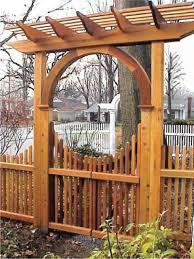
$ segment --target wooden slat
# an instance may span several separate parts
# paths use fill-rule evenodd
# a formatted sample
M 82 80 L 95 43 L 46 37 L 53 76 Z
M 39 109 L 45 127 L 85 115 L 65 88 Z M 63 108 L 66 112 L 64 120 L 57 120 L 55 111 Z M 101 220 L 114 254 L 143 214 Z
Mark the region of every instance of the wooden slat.
M 54 187 L 55 193 L 55 221 L 57 224 L 58 220 L 58 211 L 59 213 L 58 206 L 59 201 L 58 196 L 58 175 L 55 175 L 54 181 L 55 189 Z
M 28 214 L 31 215 L 32 215 L 32 203 L 33 205 L 32 201 L 33 203 L 33 185 L 32 178 L 33 180 L 32 175 L 32 173 L 29 173 L 29 199 Z M 29 158 L 28 162 L 29 160 L 29 165 L 32 165 L 33 161 L 32 158 L 32 146 L 30 146 L 29 149 Z
M 177 4 L 165 5 L 161 5 L 157 6 L 157 7 L 161 14 L 165 17 L 165 14 L 170 15 L 171 13 L 175 13 L 179 12 L 181 13 L 188 10 L 188 11 L 192 11 L 193 9 L 192 7 L 192 3 L 179 3 Z M 144 17 L 151 17 L 151 12 L 149 7 L 147 6 L 142 7 L 130 8 L 119 10 L 121 14 L 128 18 L 131 22 L 133 17 L 143 16 Z M 87 15 L 89 18 L 95 22 L 100 23 L 105 23 L 106 21 L 111 19 L 112 24 L 115 21 L 113 17 L 113 14 L 109 12 L 110 13 L 93 14 Z M 65 18 L 57 19 L 57 21 L 70 27 L 74 24 L 80 25 L 81 23 L 77 17 L 73 17 L 69 17 Z M 44 22 L 38 22 L 34 23 L 29 23 L 28 25 L 33 27 L 39 29 L 43 30 L 49 27 L 50 27 L 48 23 Z M 17 33 L 22 32 L 20 28 L 14 26 L 10 26 L 8 29 Z
M 73 169 L 53 168 L 49 168 L 49 174 L 52 175 L 69 176 L 74 177 L 89 178 L 91 177 L 91 173 L 90 171 L 82 170 Z M 71 153 L 71 151 L 68 152 Z
M 30 172 L 34 171 L 34 166 L 30 165 L 25 165 L 13 163 L 4 162 L 0 162 L 0 167 L 6 169 L 11 169 L 19 171 L 32 171 Z
M 95 180 L 93 180 L 93 196 L 92 194 L 93 200 L 92 204 L 93 210 L 93 216 L 92 214 L 93 220 L 93 224 L 92 229 L 96 229 L 97 227 L 97 181 Z M 95 157 L 94 156 L 93 161 L 92 171 L 97 171 L 97 158 Z
M 97 198 L 97 229 L 99 229 L 99 227 L 101 224 L 101 217 L 102 201 L 102 186 L 101 181 L 97 181 L 97 190 L 98 188 L 97 193 L 98 191 Z M 101 172 L 102 164 L 102 159 L 103 158 L 99 157 L 97 163 L 98 172 Z
M 122 176 L 113 174 L 109 174 L 109 173 L 104 174 L 100 173 L 100 174 L 96 172 L 92 172 L 92 179 L 100 180 L 105 181 L 114 181 L 124 183 L 135 183 L 135 184 L 139 183 L 139 176 L 124 175 L 124 173 Z
M 10 212 L 6 211 L 0 210 L 0 217 L 9 218 L 14 220 L 18 220 L 26 222 L 33 223 L 34 221 L 34 217 L 32 216 L 19 213 Z
M 49 228 L 58 230 L 67 232 L 80 234 L 85 235 L 91 235 L 91 229 L 83 227 L 81 227 L 70 225 L 63 224 L 51 222 L 49 224 Z
M 191 179 L 189 180 L 188 193 L 188 215 L 187 228 L 187 232 L 190 233 L 191 231 L 192 216 L 193 202 L 192 198 L 193 196 L 193 179 Z M 190 147 L 189 152 L 189 161 L 190 161 L 189 165 L 189 169 L 193 170 L 194 169 L 193 166 L 193 149 L 194 148 Z
M 89 180 L 89 228 L 92 229 L 93 223 L 93 212 L 92 214 L 93 210 L 93 182 L 91 178 Z M 89 159 L 89 170 L 92 171 L 93 162 L 93 158 L 91 156 Z
M 24 196 L 23 194 L 24 200 L 24 214 L 27 214 L 27 205 L 28 193 L 27 189 L 28 187 L 27 182 L 28 178 L 28 174 L 23 173 L 25 174 L 23 175 L 24 187 Z M 24 153 L 24 164 L 28 164 L 28 150 L 25 150 Z
M 186 183 L 186 179 L 182 178 L 184 179 L 181 179 L 181 196 L 180 213 L 180 230 L 183 231 L 184 229 L 184 224 L 185 216 L 184 218 L 185 212 L 185 191 Z M 186 147 L 183 147 L 182 162 L 182 170 L 186 169 Z
M 123 225 L 123 203 L 124 193 L 123 188 L 124 190 L 124 184 L 123 186 L 122 181 L 119 185 L 119 227 L 120 229 Z M 124 172 L 124 148 L 120 148 L 119 161 L 119 165 L 120 169 L 119 171 L 120 175 L 119 175 L 121 179 Z
M 166 223 L 169 228 L 170 226 L 171 217 L 172 213 L 171 209 L 172 189 L 172 178 L 168 178 L 170 179 L 167 179 L 167 206 Z M 171 169 L 172 169 L 172 146 L 169 146 L 168 149 L 168 168 Z
M 1 209 L 5 210 L 7 209 L 6 202 L 6 182 L 7 184 L 6 177 L 6 171 L 3 169 L 1 173 L 1 179 L 3 186 L 2 193 L 2 195 L 1 199 L 2 197 Z M 2 162 L 6 162 L 6 157 L 4 154 L 2 157 L 2 161 L 1 159 Z
M 194 148 L 192 147 L 190 147 L 189 152 L 189 169 L 192 170 L 194 169 Z
M 10 176 L 9 174 L 10 178 L 10 192 L 9 196 L 10 202 L 10 211 L 13 212 L 14 212 L 14 177 L 13 179 L 14 175 L 14 170 L 12 170 L 9 172 Z M 14 156 L 12 156 L 14 155 L 10 156 L 10 163 L 13 163 L 14 161 Z
M 106 181 L 102 183 L 103 200 L 103 202 L 102 206 L 103 204 L 102 212 L 102 217 L 103 223 L 106 219 L 107 215 L 107 210 L 106 212 L 107 206 L 107 183 Z M 106 176 L 107 172 L 107 158 L 105 155 L 103 158 L 103 174 L 101 175 Z M 97 176 L 99 175 L 97 172 Z
M 7 184 L 6 189 L 6 196 L 7 210 L 10 211 L 10 173 L 11 173 L 10 171 L 6 171 L 6 176 L 7 174 L 6 179 Z M 6 155 L 6 162 L 9 163 L 10 163 L 10 155 Z
M 87 200 L 88 192 L 88 183 L 87 181 L 89 180 L 85 179 L 84 180 L 84 195 L 83 193 L 84 199 L 84 211 L 83 218 L 84 216 L 83 225 L 84 227 L 88 227 L 89 226 L 88 221 L 89 221 L 88 214 L 88 204 L 87 202 L 88 198 Z M 88 158 L 86 155 L 84 158 L 84 170 L 88 170 Z
M 163 177 L 173 178 L 177 178 L 178 181 L 178 178 L 183 178 L 194 179 L 194 171 L 192 170 L 181 170 L 171 169 L 173 170 L 169 169 L 161 169 L 161 173 L 160 176 Z
M 114 211 L 113 214 L 113 220 L 114 218 L 113 222 L 114 226 L 117 226 L 117 222 L 118 208 L 117 204 L 118 202 L 118 190 L 119 186 L 118 186 L 117 182 L 114 181 L 114 187 L 113 202 Z M 115 174 L 118 174 L 118 152 L 115 152 L 114 161 L 114 169 L 113 173 Z
M 74 214 L 73 221 L 73 225 L 77 225 L 77 220 L 78 204 L 78 191 L 77 193 L 78 185 L 78 181 L 77 177 L 74 177 L 74 204 L 73 208 L 74 206 L 73 210 L 74 212 L 73 216 Z M 78 153 L 74 152 L 74 169 L 77 170 L 77 162 L 78 164 L 77 158 L 77 154 Z
M 174 211 L 173 224 L 174 222 L 173 226 L 173 230 L 177 230 L 178 216 L 177 218 L 178 214 L 178 205 L 179 183 L 179 179 L 177 178 L 175 178 L 174 189 L 175 194 L 174 197 Z M 175 153 L 175 169 L 179 169 L 179 148 L 180 147 L 176 146 Z
M 140 165 L 141 149 L 141 125 L 139 122 L 138 127 L 137 144 L 137 176 L 141 175 L 140 174 Z M 140 201 L 140 188 L 139 184 L 137 184 L 136 189 L 136 212 L 135 210 L 136 214 L 136 224 L 140 223 L 139 222 L 139 217 Z M 136 228 L 136 233 L 138 230 L 136 226 Z
M 67 224 L 68 222 L 68 181 L 67 177 L 64 177 L 64 223 Z M 68 148 L 66 145 L 64 148 L 64 169 L 67 169 L 68 165 Z
M 165 179 L 161 178 L 160 185 L 160 213 L 162 213 L 164 204 L 164 191 Z M 162 146 L 161 157 L 162 155 L 161 160 L 161 168 L 165 168 L 165 164 L 166 152 L 167 152 L 166 147 L 165 145 Z M 163 219 L 162 220 L 163 222 Z

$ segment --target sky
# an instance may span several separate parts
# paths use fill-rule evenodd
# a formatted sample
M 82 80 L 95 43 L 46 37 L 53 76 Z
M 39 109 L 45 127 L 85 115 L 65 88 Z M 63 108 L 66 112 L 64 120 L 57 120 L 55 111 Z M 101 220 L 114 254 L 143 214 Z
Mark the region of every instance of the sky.
M 184 86 L 190 90 L 190 91 L 194 91 L 194 34 L 184 39 L 179 42 L 168 44 L 172 51 L 176 51 L 181 56 L 183 63 L 185 75 Z M 1 1 L 1 9 L 0 14 L 8 13 L 12 16 L 18 17 L 22 17 L 22 16 L 26 9 L 25 5 L 29 6 L 30 0 L 7 0 L 5 1 Z M 62 12 L 58 12 L 55 16 L 59 17 L 70 16 L 75 15 L 75 11 L 78 10 L 82 11 L 84 13 L 89 13 L 89 5 L 87 0 L 72 0 L 72 3 L 67 6 L 66 10 Z M 43 15 L 47 15 L 47 11 L 53 9 L 57 6 L 64 3 L 64 0 L 39 0 L 37 6 L 33 12 L 33 16 Z M 0 40 L 3 35 L 1 34 L 3 30 L 2 26 L 0 24 Z M 99 0 L 91 0 L 95 3 Z M 49 15 L 55 18 L 53 14 Z

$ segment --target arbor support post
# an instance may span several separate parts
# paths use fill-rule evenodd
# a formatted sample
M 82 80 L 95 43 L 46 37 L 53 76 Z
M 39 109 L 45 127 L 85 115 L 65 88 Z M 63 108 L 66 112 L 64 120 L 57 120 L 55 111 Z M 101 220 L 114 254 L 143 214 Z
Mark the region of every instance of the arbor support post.
M 151 114 L 150 142 L 150 188 L 149 211 L 149 221 L 153 221 L 157 218 L 160 211 L 160 181 L 161 159 L 161 148 L 163 144 L 163 93 L 164 71 L 164 42 L 153 42 L 151 45 L 151 103 L 153 107 Z
M 51 109 L 47 106 L 41 105 L 42 101 L 42 95 L 43 89 L 45 85 L 46 71 L 46 63 L 47 59 L 46 57 L 46 53 L 42 52 L 35 55 L 35 79 L 34 102 L 34 161 L 34 165 L 35 169 L 34 174 L 34 225 L 42 230 L 41 231 L 46 233 L 48 230 L 49 212 L 49 197 L 48 179 L 49 157 L 49 124 L 52 119 L 52 113 Z
M 156 42 L 151 44 L 152 51 L 151 68 L 151 106 L 140 106 L 141 110 L 141 140 L 140 147 L 141 145 L 140 168 L 140 208 L 139 223 L 146 223 L 154 220 L 157 218 L 160 211 L 160 181 L 161 159 L 161 149 L 163 142 L 163 100 L 164 60 L 164 43 L 160 43 Z

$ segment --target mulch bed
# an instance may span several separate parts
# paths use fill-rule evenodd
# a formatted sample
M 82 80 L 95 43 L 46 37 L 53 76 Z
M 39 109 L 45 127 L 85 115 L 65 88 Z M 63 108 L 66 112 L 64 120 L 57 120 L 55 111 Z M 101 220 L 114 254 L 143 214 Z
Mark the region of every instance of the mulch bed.
M 58 258 L 55 256 L 59 256 L 62 258 L 84 258 L 88 257 L 93 249 L 102 245 L 102 241 L 90 237 L 78 235 L 71 234 L 63 232 L 55 231 L 50 231 L 47 235 L 43 234 L 37 229 L 35 229 L 33 225 L 4 219 L 1 219 L 0 241 L 1 245 L 0 249 L 1 253 L 0 258 L 41 258 L 47 255 L 46 259 L 47 258 Z

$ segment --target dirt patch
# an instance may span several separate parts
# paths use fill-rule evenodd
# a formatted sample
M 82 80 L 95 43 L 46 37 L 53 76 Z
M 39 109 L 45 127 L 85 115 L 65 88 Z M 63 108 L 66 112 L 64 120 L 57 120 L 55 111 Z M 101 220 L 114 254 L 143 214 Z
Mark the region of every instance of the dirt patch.
M 93 249 L 102 245 L 102 241 L 100 240 L 85 236 L 80 235 L 76 235 L 63 232 L 55 231 L 50 231 L 47 235 L 43 234 L 37 229 L 35 229 L 33 225 L 9 220 L 1 219 L 1 237 L 0 241 L 1 245 L 1 258 L 41 258 L 45 256 L 49 252 L 59 256 L 63 258 L 84 258 L 88 257 Z

